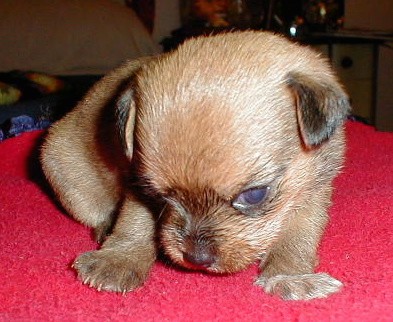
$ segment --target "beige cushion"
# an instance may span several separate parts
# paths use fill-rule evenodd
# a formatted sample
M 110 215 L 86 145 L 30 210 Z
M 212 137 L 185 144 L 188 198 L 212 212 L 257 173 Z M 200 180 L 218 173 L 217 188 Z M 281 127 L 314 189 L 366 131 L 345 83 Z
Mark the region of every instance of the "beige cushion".
M 104 74 L 127 59 L 157 53 L 158 49 L 147 31 L 131 9 L 109 0 L 0 0 L 0 7 L 0 71 L 8 71 L 13 69 L 32 70 L 60 75 L 73 74 Z

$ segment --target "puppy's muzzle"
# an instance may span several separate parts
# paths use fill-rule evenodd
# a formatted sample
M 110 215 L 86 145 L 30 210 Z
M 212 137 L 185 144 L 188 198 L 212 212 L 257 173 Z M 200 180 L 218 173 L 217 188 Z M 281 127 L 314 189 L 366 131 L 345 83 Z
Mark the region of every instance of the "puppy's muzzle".
M 195 269 L 208 269 L 216 263 L 217 258 L 213 251 L 209 246 L 197 243 L 192 246 L 187 248 L 185 252 L 183 252 L 183 258 L 185 266 Z

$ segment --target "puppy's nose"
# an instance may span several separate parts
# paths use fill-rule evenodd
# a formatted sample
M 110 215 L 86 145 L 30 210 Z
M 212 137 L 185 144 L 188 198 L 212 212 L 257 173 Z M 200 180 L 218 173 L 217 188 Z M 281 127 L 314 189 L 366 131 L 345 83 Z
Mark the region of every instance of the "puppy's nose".
M 185 252 L 183 255 L 184 260 L 189 263 L 198 268 L 207 268 L 211 266 L 215 261 L 215 256 L 208 251 L 207 250 L 203 250 L 199 249 L 201 250 L 190 252 Z

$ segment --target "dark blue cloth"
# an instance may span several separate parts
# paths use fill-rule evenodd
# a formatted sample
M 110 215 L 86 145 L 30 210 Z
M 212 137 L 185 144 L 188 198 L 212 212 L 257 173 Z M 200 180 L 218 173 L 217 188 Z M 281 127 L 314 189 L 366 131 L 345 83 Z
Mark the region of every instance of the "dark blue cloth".
M 21 134 L 21 133 L 44 129 L 50 126 L 51 122 L 46 119 L 36 119 L 32 117 L 25 115 L 20 115 L 22 116 L 13 117 L 2 125 L 0 131 L 0 141 L 4 140 L 4 139 L 17 136 Z

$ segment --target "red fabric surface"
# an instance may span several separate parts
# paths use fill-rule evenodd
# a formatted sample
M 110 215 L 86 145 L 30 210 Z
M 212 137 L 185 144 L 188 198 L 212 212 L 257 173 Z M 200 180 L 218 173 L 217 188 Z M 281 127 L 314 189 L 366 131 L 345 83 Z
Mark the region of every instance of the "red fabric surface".
M 286 302 L 267 295 L 258 287 L 252 285 L 257 273 L 256 265 L 242 272 L 227 276 L 212 276 L 201 273 L 180 271 L 159 261 L 154 267 L 150 278 L 143 288 L 124 296 L 111 293 L 102 293 L 81 284 L 69 265 L 78 254 L 96 247 L 89 230 L 66 216 L 55 204 L 43 182 L 37 160 L 37 147 L 43 132 L 32 132 L 0 143 L 0 270 L 2 279 L 0 285 L 0 321 L 9 321 L 190 321 L 393 321 L 393 133 L 382 133 L 362 124 L 349 122 L 347 126 L 348 144 L 346 168 L 335 182 L 334 205 L 330 210 L 331 221 L 320 248 L 321 261 L 318 270 L 328 272 L 345 283 L 344 290 L 326 299 L 303 302 Z

